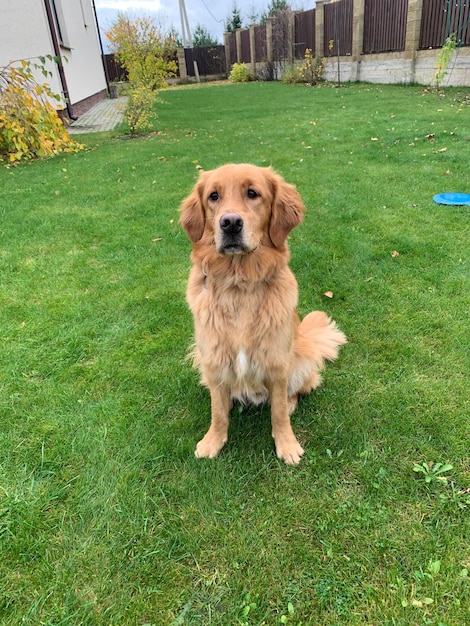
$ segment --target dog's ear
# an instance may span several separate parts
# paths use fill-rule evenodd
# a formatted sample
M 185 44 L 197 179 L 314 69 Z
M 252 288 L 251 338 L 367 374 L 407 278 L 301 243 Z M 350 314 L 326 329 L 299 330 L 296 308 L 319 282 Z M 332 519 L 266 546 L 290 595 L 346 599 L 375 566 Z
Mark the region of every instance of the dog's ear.
M 180 208 L 181 213 L 179 221 L 188 235 L 190 240 L 194 243 L 198 242 L 202 237 L 205 226 L 205 213 L 202 200 L 202 191 L 203 185 L 201 180 L 195 186 L 191 193 L 183 202 Z
M 272 173 L 272 182 L 274 190 L 274 196 L 270 223 L 269 228 L 269 235 L 272 242 L 276 248 L 281 248 L 286 240 L 287 236 L 293 228 L 302 222 L 303 214 L 306 209 L 299 194 L 294 186 L 285 182 L 281 177 L 276 174 Z

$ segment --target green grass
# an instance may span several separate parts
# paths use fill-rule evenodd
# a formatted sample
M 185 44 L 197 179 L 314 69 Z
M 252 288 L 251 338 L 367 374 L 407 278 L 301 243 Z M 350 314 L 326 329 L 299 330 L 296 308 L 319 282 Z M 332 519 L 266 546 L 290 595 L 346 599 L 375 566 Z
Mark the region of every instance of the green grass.
M 0 170 L 0 546 L 0 624 L 87 624 L 95 626 L 192 625 L 462 625 L 469 622 L 470 517 L 469 416 L 470 208 L 434 205 L 432 195 L 445 191 L 469 191 L 470 111 L 464 91 L 448 90 L 443 99 L 414 87 L 354 85 L 339 89 L 256 83 L 173 89 L 165 93 L 153 134 L 129 142 L 111 134 L 85 136 L 86 152 Z M 218 459 L 208 462 L 194 459 L 193 449 L 209 423 L 209 398 L 186 359 L 193 324 L 184 297 L 191 245 L 178 225 L 177 208 L 197 177 L 197 164 L 206 169 L 231 161 L 271 165 L 297 186 L 308 208 L 305 223 L 291 234 L 292 267 L 299 281 L 301 315 L 318 308 L 328 311 L 350 338 L 338 361 L 327 368 L 322 389 L 301 401 L 292 423 L 307 453 L 298 468 L 287 467 L 275 458 L 267 408 L 234 412 L 228 444 Z M 428 463 L 453 465 L 441 476 Z M 321 295 L 333 290 L 333 300 Z

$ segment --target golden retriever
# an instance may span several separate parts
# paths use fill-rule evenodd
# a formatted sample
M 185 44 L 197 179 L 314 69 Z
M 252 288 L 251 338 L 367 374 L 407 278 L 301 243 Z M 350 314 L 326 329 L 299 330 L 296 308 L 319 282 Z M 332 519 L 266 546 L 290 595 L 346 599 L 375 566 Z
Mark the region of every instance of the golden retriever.
M 296 312 L 298 291 L 296 279 L 288 266 L 289 252 L 286 239 L 290 231 L 302 221 L 305 207 L 295 187 L 287 183 L 271 169 L 247 164 L 228 164 L 212 171 L 202 172 L 192 192 L 182 203 L 180 221 L 192 243 L 191 268 L 187 289 L 187 301 L 194 317 L 195 335 L 194 362 L 201 374 L 201 382 L 209 388 L 211 400 L 211 424 L 207 433 L 197 445 L 195 453 L 197 457 L 215 458 L 227 441 L 230 411 L 233 400 L 258 404 L 270 400 L 272 432 L 278 457 L 289 464 L 297 465 L 304 453 L 291 428 L 290 415 L 296 407 L 299 395 L 308 393 L 321 383 L 320 372 L 326 360 L 334 360 L 347 338 L 321 310 L 310 313 L 301 322 Z

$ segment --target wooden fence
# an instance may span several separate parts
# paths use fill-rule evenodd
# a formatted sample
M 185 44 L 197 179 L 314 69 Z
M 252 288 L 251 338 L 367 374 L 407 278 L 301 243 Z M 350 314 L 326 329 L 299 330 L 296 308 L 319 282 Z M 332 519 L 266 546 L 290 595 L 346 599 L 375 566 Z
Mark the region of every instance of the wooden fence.
M 405 47 L 408 7 L 408 0 L 365 0 L 363 52 L 366 54 L 399 51 L 403 51 Z
M 303 59 L 305 54 L 306 49 L 315 50 L 315 9 L 310 9 L 310 10 L 294 14 L 294 31 L 295 35 L 294 40 L 294 57 L 297 59 Z
M 332 56 L 344 56 L 352 54 L 353 9 L 353 0 L 342 0 L 339 2 L 324 5 L 324 43 L 323 56 L 327 57 Z
M 278 19 L 268 19 L 267 23 L 225 34 L 224 46 L 188 49 L 178 55 L 179 73 L 182 79 L 194 78 L 194 64 L 196 60 L 200 76 L 227 76 L 234 62 L 242 62 L 250 65 L 255 74 L 265 75 L 266 65 L 278 63 L 282 66 L 281 70 L 304 58 L 306 48 L 311 49 L 315 55 L 331 59 L 341 57 L 343 64 L 348 59 L 365 67 L 369 57 L 374 59 L 379 55 L 402 53 L 406 59 L 412 59 L 412 73 L 419 51 L 428 51 L 442 47 L 447 37 L 454 34 L 459 48 L 470 46 L 470 0 L 339 0 L 335 2 L 317 0 L 316 8 L 301 12 L 293 12 Z M 110 80 L 122 80 L 126 74 L 112 55 L 105 55 L 104 60 Z M 405 82 L 415 80 L 414 75 L 404 73 L 398 80 Z M 355 71 L 350 69 L 350 80 L 359 80 L 359 65 Z M 467 80 L 470 85 L 470 72 Z
M 399 52 L 405 50 L 409 4 L 409 0 L 364 0 L 362 55 L 387 52 Z M 419 45 L 419 49 L 440 48 L 450 34 L 455 33 L 459 46 L 470 46 L 470 0 L 422 0 L 422 5 Z M 336 2 L 324 3 L 322 7 L 324 15 L 322 38 L 323 44 L 322 54 L 326 57 L 331 57 L 352 55 L 353 21 L 355 0 L 340 0 Z M 282 26 L 281 20 L 271 19 L 271 27 L 267 29 L 266 25 L 250 27 L 255 31 L 254 47 L 250 38 L 250 29 L 241 29 L 238 41 L 235 33 L 226 34 L 226 45 L 229 49 L 227 57 L 231 62 L 257 63 L 268 60 L 268 46 L 269 32 L 273 38 Z M 316 30 L 315 18 L 317 9 L 311 9 L 306 12 L 292 13 L 294 38 L 292 43 L 294 48 L 293 55 L 295 59 L 302 59 L 307 48 L 315 50 Z M 282 39 L 287 42 L 288 36 Z
M 470 30 L 469 26 L 470 18 L 470 10 L 468 1 L 449 0 L 423 0 L 422 17 L 419 47 L 422 49 L 437 48 L 441 47 L 448 36 L 454 34 L 459 45 L 470 46 Z
M 127 72 L 121 65 L 114 54 L 104 54 L 103 57 L 103 61 L 107 78 L 111 82 L 116 82 L 123 81 L 127 80 Z
M 217 46 L 188 48 L 184 49 L 184 53 L 187 77 L 195 77 L 195 62 L 196 62 L 198 70 L 200 76 L 212 76 L 226 73 L 226 62 L 225 47 L 221 45 Z M 182 74 L 180 66 L 179 68 L 179 74 Z
M 282 73 L 286 67 L 303 58 L 307 48 L 312 49 L 316 57 L 321 56 L 327 58 L 327 70 L 336 57 L 341 58 L 341 63 L 356 62 L 356 69 L 348 68 L 349 80 L 359 80 L 360 71 L 373 61 L 379 65 L 378 55 L 401 55 L 409 68 L 403 71 L 392 67 L 385 68 L 387 57 L 381 57 L 385 69 L 384 82 L 411 82 L 415 79 L 414 72 L 423 58 L 418 56 L 419 50 L 428 51 L 442 46 L 450 34 L 455 34 L 459 50 L 463 47 L 470 46 L 470 0 L 339 0 L 333 3 L 326 0 L 317 0 L 316 8 L 303 12 L 292 12 L 287 27 L 285 14 L 278 19 L 270 18 L 264 26 L 256 25 L 225 35 L 227 73 L 235 61 L 250 64 L 253 71 L 263 77 L 263 64 L 278 64 Z M 470 83 L 470 68 L 467 76 L 466 58 L 470 56 L 470 51 L 460 53 L 460 64 L 463 68 L 463 84 Z M 427 65 L 425 71 L 429 73 L 430 62 L 426 61 Z M 362 78 L 367 81 L 367 71 Z

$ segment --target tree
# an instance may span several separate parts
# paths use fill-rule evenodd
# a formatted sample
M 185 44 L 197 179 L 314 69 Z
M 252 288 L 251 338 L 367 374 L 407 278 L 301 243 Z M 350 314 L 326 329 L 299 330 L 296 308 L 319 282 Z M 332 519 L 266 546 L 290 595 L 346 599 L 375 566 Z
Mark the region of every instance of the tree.
M 156 101 L 155 95 L 158 90 L 168 86 L 166 79 L 176 74 L 177 65 L 173 58 L 176 46 L 173 36 L 166 34 L 148 17 L 137 18 L 132 21 L 125 13 L 119 12 L 116 21 L 106 33 L 108 39 L 121 64 L 127 71 L 131 89 L 126 110 L 126 116 L 132 136 L 151 127 L 151 119 L 156 116 L 153 108 Z
M 235 0 L 232 6 L 232 15 L 227 18 L 225 26 L 226 32 L 234 32 L 238 29 L 242 28 L 242 21 L 241 17 L 240 10 Z
M 132 84 L 144 85 L 154 91 L 166 86 L 166 78 L 175 75 L 177 69 L 176 62 L 172 60 L 176 46 L 173 36 L 164 33 L 150 17 L 142 17 L 131 20 L 124 12 L 119 12 L 115 21 L 106 33 L 112 49 L 117 56 L 121 64 L 128 72 L 129 80 Z
M 194 29 L 192 38 L 194 47 L 210 47 L 219 45 L 218 40 L 213 38 L 205 27 L 199 24 Z
M 284 0 L 272 0 L 266 12 L 261 15 L 261 23 L 265 23 L 269 18 L 273 18 L 272 41 L 272 62 L 268 64 L 267 69 L 270 81 L 276 79 L 284 72 L 289 50 L 289 27 L 292 11 L 290 5 Z
M 291 8 L 289 4 L 286 0 L 272 0 L 268 6 L 267 11 L 262 13 L 260 19 L 261 23 L 266 23 L 268 18 L 275 18 L 280 17 L 283 13 L 287 11 L 291 12 Z

